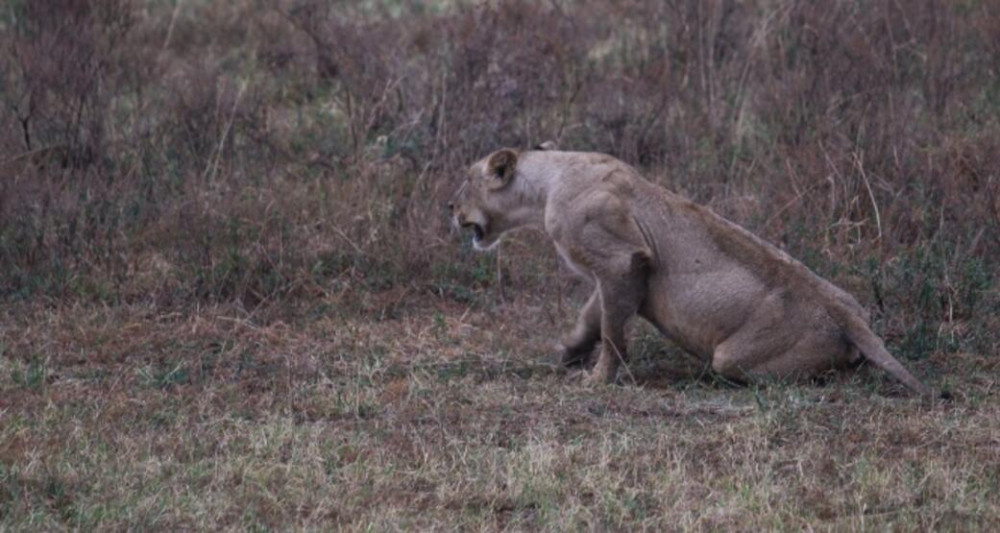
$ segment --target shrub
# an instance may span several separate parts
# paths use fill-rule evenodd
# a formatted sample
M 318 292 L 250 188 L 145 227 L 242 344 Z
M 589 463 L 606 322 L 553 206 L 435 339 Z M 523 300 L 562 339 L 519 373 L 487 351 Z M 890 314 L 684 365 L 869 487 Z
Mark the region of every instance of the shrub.
M 500 2 L 496 5 L 294 1 L 160 4 L 117 0 L 11 2 L 2 7 L 0 145 L 5 156 L 0 183 L 0 293 L 5 298 L 120 299 L 151 298 L 167 306 L 223 300 L 259 308 L 311 298 L 335 285 L 374 291 L 436 278 L 442 264 L 458 262 L 461 277 L 479 280 L 480 261 L 453 242 L 442 207 L 464 166 L 499 146 L 524 147 L 553 137 L 568 149 L 600 150 L 637 165 L 649 176 L 751 227 L 878 305 L 890 305 L 903 323 L 887 325 L 901 337 L 918 325 L 972 321 L 997 301 L 996 272 L 1000 247 L 1000 110 L 995 66 L 1000 58 L 1000 18 L 983 3 L 932 1 L 910 6 L 891 2 L 877 7 L 841 0 L 819 5 L 797 2 Z M 882 268 L 861 270 L 868 257 Z M 929 293 L 913 298 L 913 282 Z M 529 240 L 525 258 L 540 245 Z

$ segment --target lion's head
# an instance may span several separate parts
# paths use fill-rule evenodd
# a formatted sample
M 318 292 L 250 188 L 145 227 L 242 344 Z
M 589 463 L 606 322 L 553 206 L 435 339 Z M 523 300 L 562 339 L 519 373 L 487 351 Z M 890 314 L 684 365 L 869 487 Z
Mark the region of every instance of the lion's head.
M 470 167 L 465 179 L 449 203 L 455 225 L 464 228 L 473 228 L 473 245 L 478 250 L 487 250 L 496 245 L 503 234 L 525 224 L 516 215 L 517 211 L 523 207 L 523 200 L 515 183 L 518 153 L 510 149 L 503 149 L 493 153 Z

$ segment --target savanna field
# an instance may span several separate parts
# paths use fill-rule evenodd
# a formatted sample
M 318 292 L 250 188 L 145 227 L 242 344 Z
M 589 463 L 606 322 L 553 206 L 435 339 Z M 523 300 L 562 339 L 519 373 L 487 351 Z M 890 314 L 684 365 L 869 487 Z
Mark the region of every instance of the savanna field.
M 0 4 L 0 531 L 71 530 L 895 530 L 991 531 L 1000 528 L 1000 7 L 996 0 L 499 1 L 307 0 L 6 0 Z M 564 149 L 605 152 L 632 164 L 650 179 L 738 222 L 855 295 L 872 314 L 873 329 L 918 379 L 951 392 L 953 399 L 925 405 L 875 367 L 833 375 L 819 382 L 733 387 L 638 320 L 631 328 L 630 360 L 617 385 L 591 387 L 553 365 L 554 343 L 570 327 L 590 288 L 568 272 L 543 234 L 516 232 L 493 253 L 473 252 L 469 235 L 452 229 L 446 205 L 468 165 L 499 147 L 527 148 L 550 138 Z

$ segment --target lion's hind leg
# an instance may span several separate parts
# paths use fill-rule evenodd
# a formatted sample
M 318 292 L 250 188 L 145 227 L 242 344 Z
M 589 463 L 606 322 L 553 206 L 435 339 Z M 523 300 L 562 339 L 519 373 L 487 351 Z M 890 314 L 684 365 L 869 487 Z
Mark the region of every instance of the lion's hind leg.
M 738 382 L 749 381 L 756 382 L 782 380 L 795 380 L 820 376 L 832 370 L 849 366 L 853 353 L 851 348 L 843 339 L 831 332 L 813 330 L 798 339 L 773 339 L 768 342 L 749 342 L 738 337 L 728 340 L 717 347 L 712 360 L 713 370 L 724 378 Z

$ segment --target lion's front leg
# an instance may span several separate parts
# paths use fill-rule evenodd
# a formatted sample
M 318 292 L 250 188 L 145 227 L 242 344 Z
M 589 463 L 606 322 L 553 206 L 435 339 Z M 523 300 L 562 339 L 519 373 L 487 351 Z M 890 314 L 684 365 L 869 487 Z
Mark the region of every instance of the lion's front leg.
M 598 288 L 601 304 L 601 351 L 597 361 L 586 381 L 593 383 L 609 383 L 615 380 L 619 364 L 628 360 L 626 345 L 625 329 L 628 321 L 636 314 L 645 296 L 646 286 L 646 261 L 642 254 L 636 254 L 629 260 L 628 267 L 599 279 Z
M 564 367 L 585 366 L 589 361 L 591 353 L 597 342 L 601 337 L 601 313 L 600 292 L 595 289 L 578 316 L 577 321 L 572 331 L 566 335 L 558 347 L 559 364 Z

